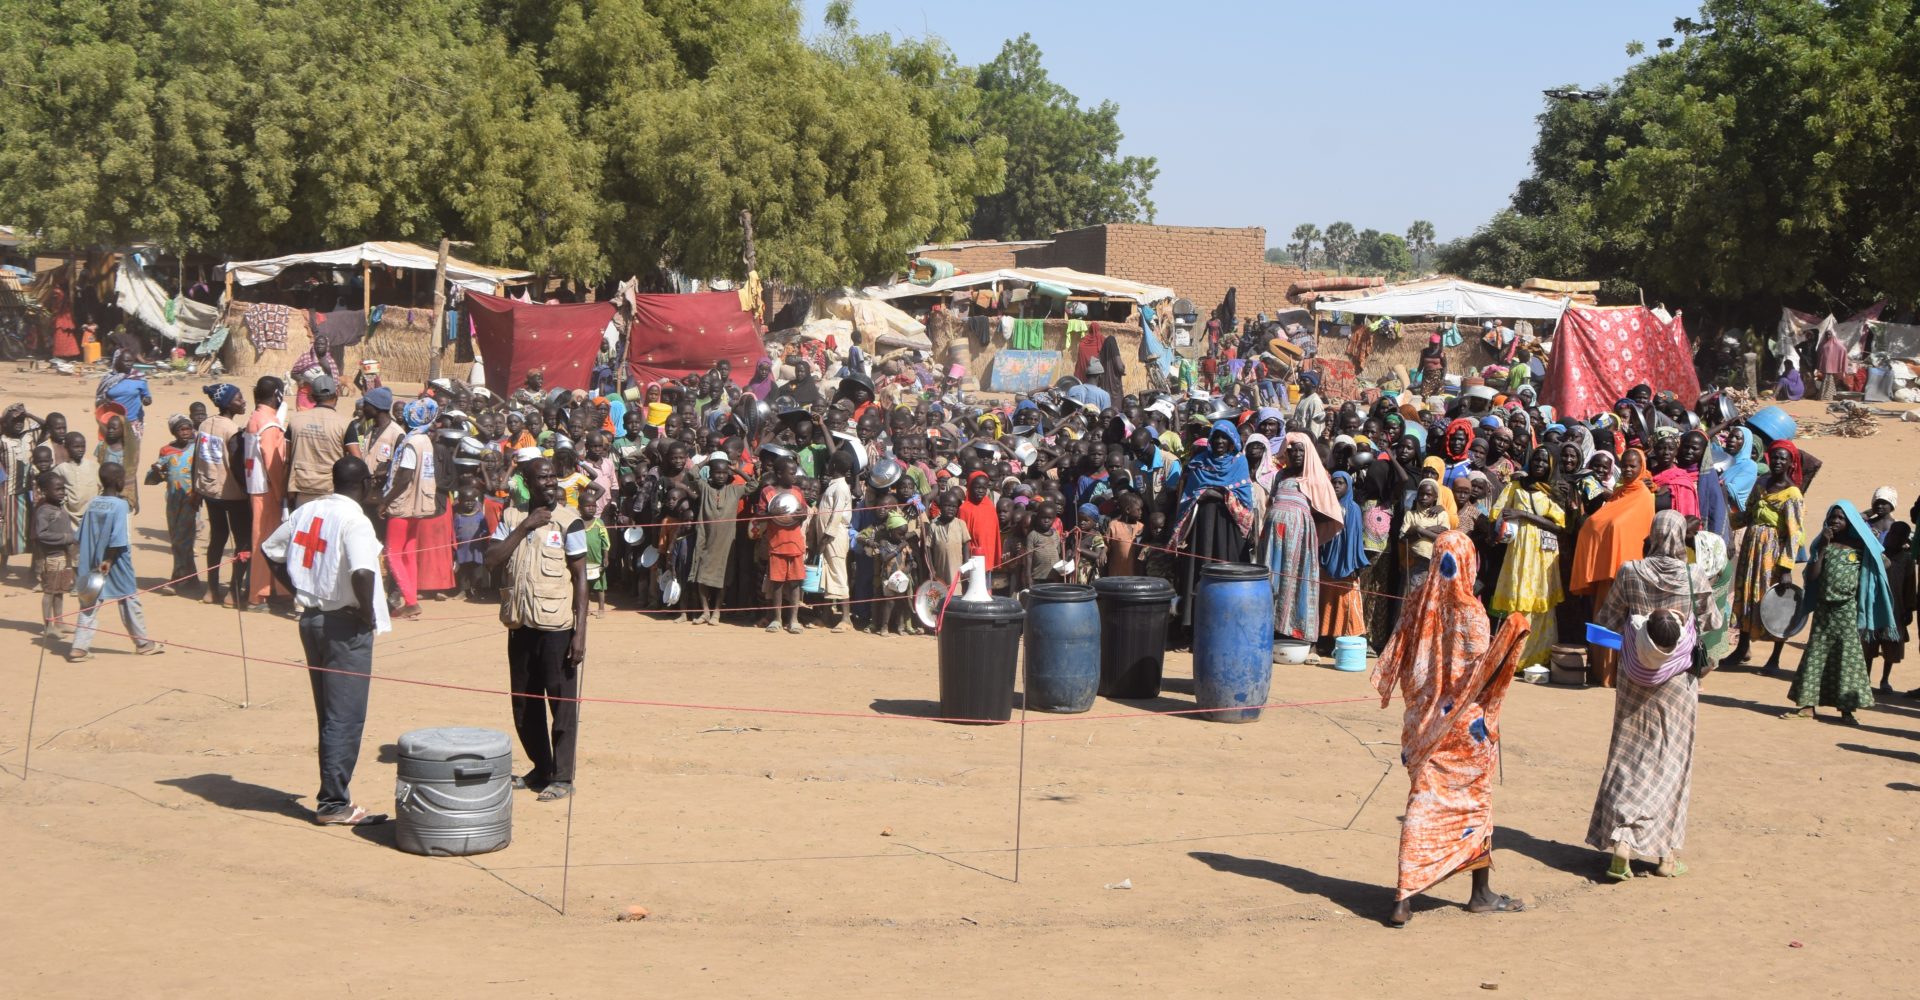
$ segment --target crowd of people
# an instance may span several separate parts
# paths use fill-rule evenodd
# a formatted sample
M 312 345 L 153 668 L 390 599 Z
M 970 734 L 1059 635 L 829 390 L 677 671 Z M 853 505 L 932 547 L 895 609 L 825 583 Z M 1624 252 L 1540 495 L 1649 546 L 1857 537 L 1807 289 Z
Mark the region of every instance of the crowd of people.
M 535 767 L 522 781 L 552 799 L 572 791 L 571 711 L 589 616 L 616 607 L 703 627 L 729 620 L 774 632 L 863 628 L 888 637 L 930 630 L 924 594 L 952 586 L 977 558 L 998 593 L 1107 576 L 1161 576 L 1175 585 L 1172 642 L 1191 636 L 1197 571 L 1210 560 L 1264 564 L 1273 583 L 1273 632 L 1281 642 L 1315 644 L 1361 635 L 1381 654 L 1377 685 L 1408 700 L 1408 762 L 1423 809 L 1409 809 L 1401 863 L 1403 900 L 1454 871 L 1476 871 L 1476 906 L 1501 910 L 1511 903 L 1484 890 L 1486 773 L 1506 682 L 1604 628 L 1622 641 L 1586 650 L 1594 679 L 1619 689 L 1613 746 L 1589 836 L 1622 878 L 1637 855 L 1678 871 L 1699 677 L 1770 642 L 1764 670 L 1779 669 L 1782 645 L 1761 614 L 1804 563 L 1799 613 L 1812 623 L 1787 718 L 1831 708 L 1847 723 L 1874 701 L 1870 658 L 1881 658 L 1880 695 L 1888 695 L 1915 601 L 1911 532 L 1889 487 L 1860 509 L 1843 500 L 1809 523 L 1804 494 L 1821 465 L 1791 440 L 1769 438 L 1713 393 L 1694 401 L 1638 385 L 1609 411 L 1574 421 L 1539 401 L 1532 359 L 1459 379 L 1425 363 L 1414 387 L 1390 381 L 1353 399 L 1325 399 L 1317 372 L 1216 364 L 1169 391 L 1125 392 L 1120 359 L 1093 353 L 1047 390 L 989 400 L 960 390 L 961 373 L 910 357 L 871 362 L 855 351 L 829 379 L 805 356 L 770 357 L 742 379 L 727 368 L 628 388 L 546 389 L 538 372 L 510 394 L 438 379 L 410 399 L 367 385 L 350 406 L 327 371 L 208 386 L 189 412 L 168 416 L 152 459 L 143 459 L 149 388 L 123 358 L 99 385 L 96 434 L 13 405 L 0 418 L 5 556 L 32 555 L 49 635 L 87 659 L 98 606 L 84 607 L 69 634 L 63 596 L 97 570 L 139 652 L 161 651 L 145 630 L 126 527 L 144 486 L 164 497 L 172 563 L 160 590 L 255 611 L 296 604 L 311 661 L 366 668 L 373 632 L 421 614 L 421 601 L 450 597 L 501 601 L 516 690 L 550 695 L 516 704 L 516 725 Z M 334 822 L 359 822 L 336 761 L 322 805 Z M 354 695 L 322 695 L 315 698 L 350 719 Z

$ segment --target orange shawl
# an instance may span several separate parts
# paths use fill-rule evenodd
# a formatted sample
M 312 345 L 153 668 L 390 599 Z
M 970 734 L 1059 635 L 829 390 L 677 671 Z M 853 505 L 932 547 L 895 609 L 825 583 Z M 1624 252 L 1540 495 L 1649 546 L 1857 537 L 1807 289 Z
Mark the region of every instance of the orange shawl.
M 1570 590 L 1576 594 L 1593 594 L 1604 584 L 1609 583 L 1624 562 L 1639 558 L 1651 528 L 1656 506 L 1650 483 L 1644 472 L 1644 459 L 1642 455 L 1641 476 L 1618 487 L 1612 498 L 1584 522 L 1579 533 L 1571 571 Z
M 1529 629 L 1526 615 L 1509 615 L 1499 634 L 1489 639 L 1489 617 L 1473 590 L 1478 565 L 1473 544 L 1463 532 L 1449 531 L 1435 540 L 1432 568 L 1423 584 L 1408 598 L 1397 628 L 1380 655 L 1372 681 L 1386 707 L 1397 686 L 1405 702 L 1401 745 L 1411 784 L 1400 840 L 1398 898 L 1403 899 L 1423 891 L 1452 874 L 1485 866 L 1491 857 L 1491 778 L 1498 764 L 1499 714 Z

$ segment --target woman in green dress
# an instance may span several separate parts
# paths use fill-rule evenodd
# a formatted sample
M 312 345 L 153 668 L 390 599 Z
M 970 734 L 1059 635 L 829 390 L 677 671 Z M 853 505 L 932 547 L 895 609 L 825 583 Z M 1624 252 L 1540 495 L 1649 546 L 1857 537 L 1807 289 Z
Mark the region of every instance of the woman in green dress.
M 1856 726 L 1855 711 L 1873 705 L 1870 678 L 1862 647 L 1862 637 L 1890 640 L 1896 635 L 1891 594 L 1879 543 L 1851 502 L 1842 500 L 1829 509 L 1821 532 L 1811 544 L 1802 607 L 1810 611 L 1811 629 L 1802 663 L 1788 695 L 1799 708 L 1782 716 L 1789 719 L 1814 718 L 1817 705 L 1838 708 L 1842 722 Z

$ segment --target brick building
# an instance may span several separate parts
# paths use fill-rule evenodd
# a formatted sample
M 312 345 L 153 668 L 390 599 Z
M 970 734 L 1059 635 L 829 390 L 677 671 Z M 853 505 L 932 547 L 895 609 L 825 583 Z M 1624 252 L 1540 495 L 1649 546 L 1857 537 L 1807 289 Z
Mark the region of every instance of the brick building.
M 965 272 L 1008 267 L 1062 267 L 1173 288 L 1178 295 L 1190 299 L 1203 316 L 1220 304 L 1229 288 L 1237 288 L 1237 315 L 1247 319 L 1260 312 L 1273 313 L 1292 307 L 1286 298 L 1289 285 L 1318 272 L 1265 262 L 1266 232 L 1263 227 L 1193 227 L 1127 223 L 1112 223 L 1056 233 L 1051 240 L 1008 242 L 976 241 L 918 248 L 911 256 L 927 256 L 949 261 Z

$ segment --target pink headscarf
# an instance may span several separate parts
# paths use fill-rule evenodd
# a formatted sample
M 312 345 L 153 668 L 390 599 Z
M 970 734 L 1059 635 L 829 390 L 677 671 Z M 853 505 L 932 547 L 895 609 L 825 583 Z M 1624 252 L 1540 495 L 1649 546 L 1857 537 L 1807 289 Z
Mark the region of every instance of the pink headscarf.
M 1303 448 L 1303 463 L 1298 477 L 1299 487 L 1314 511 L 1318 544 L 1324 544 L 1339 534 L 1344 522 L 1343 506 L 1333 490 L 1330 478 L 1311 439 L 1302 432 L 1295 431 L 1285 434 L 1283 450 L 1297 443 Z

